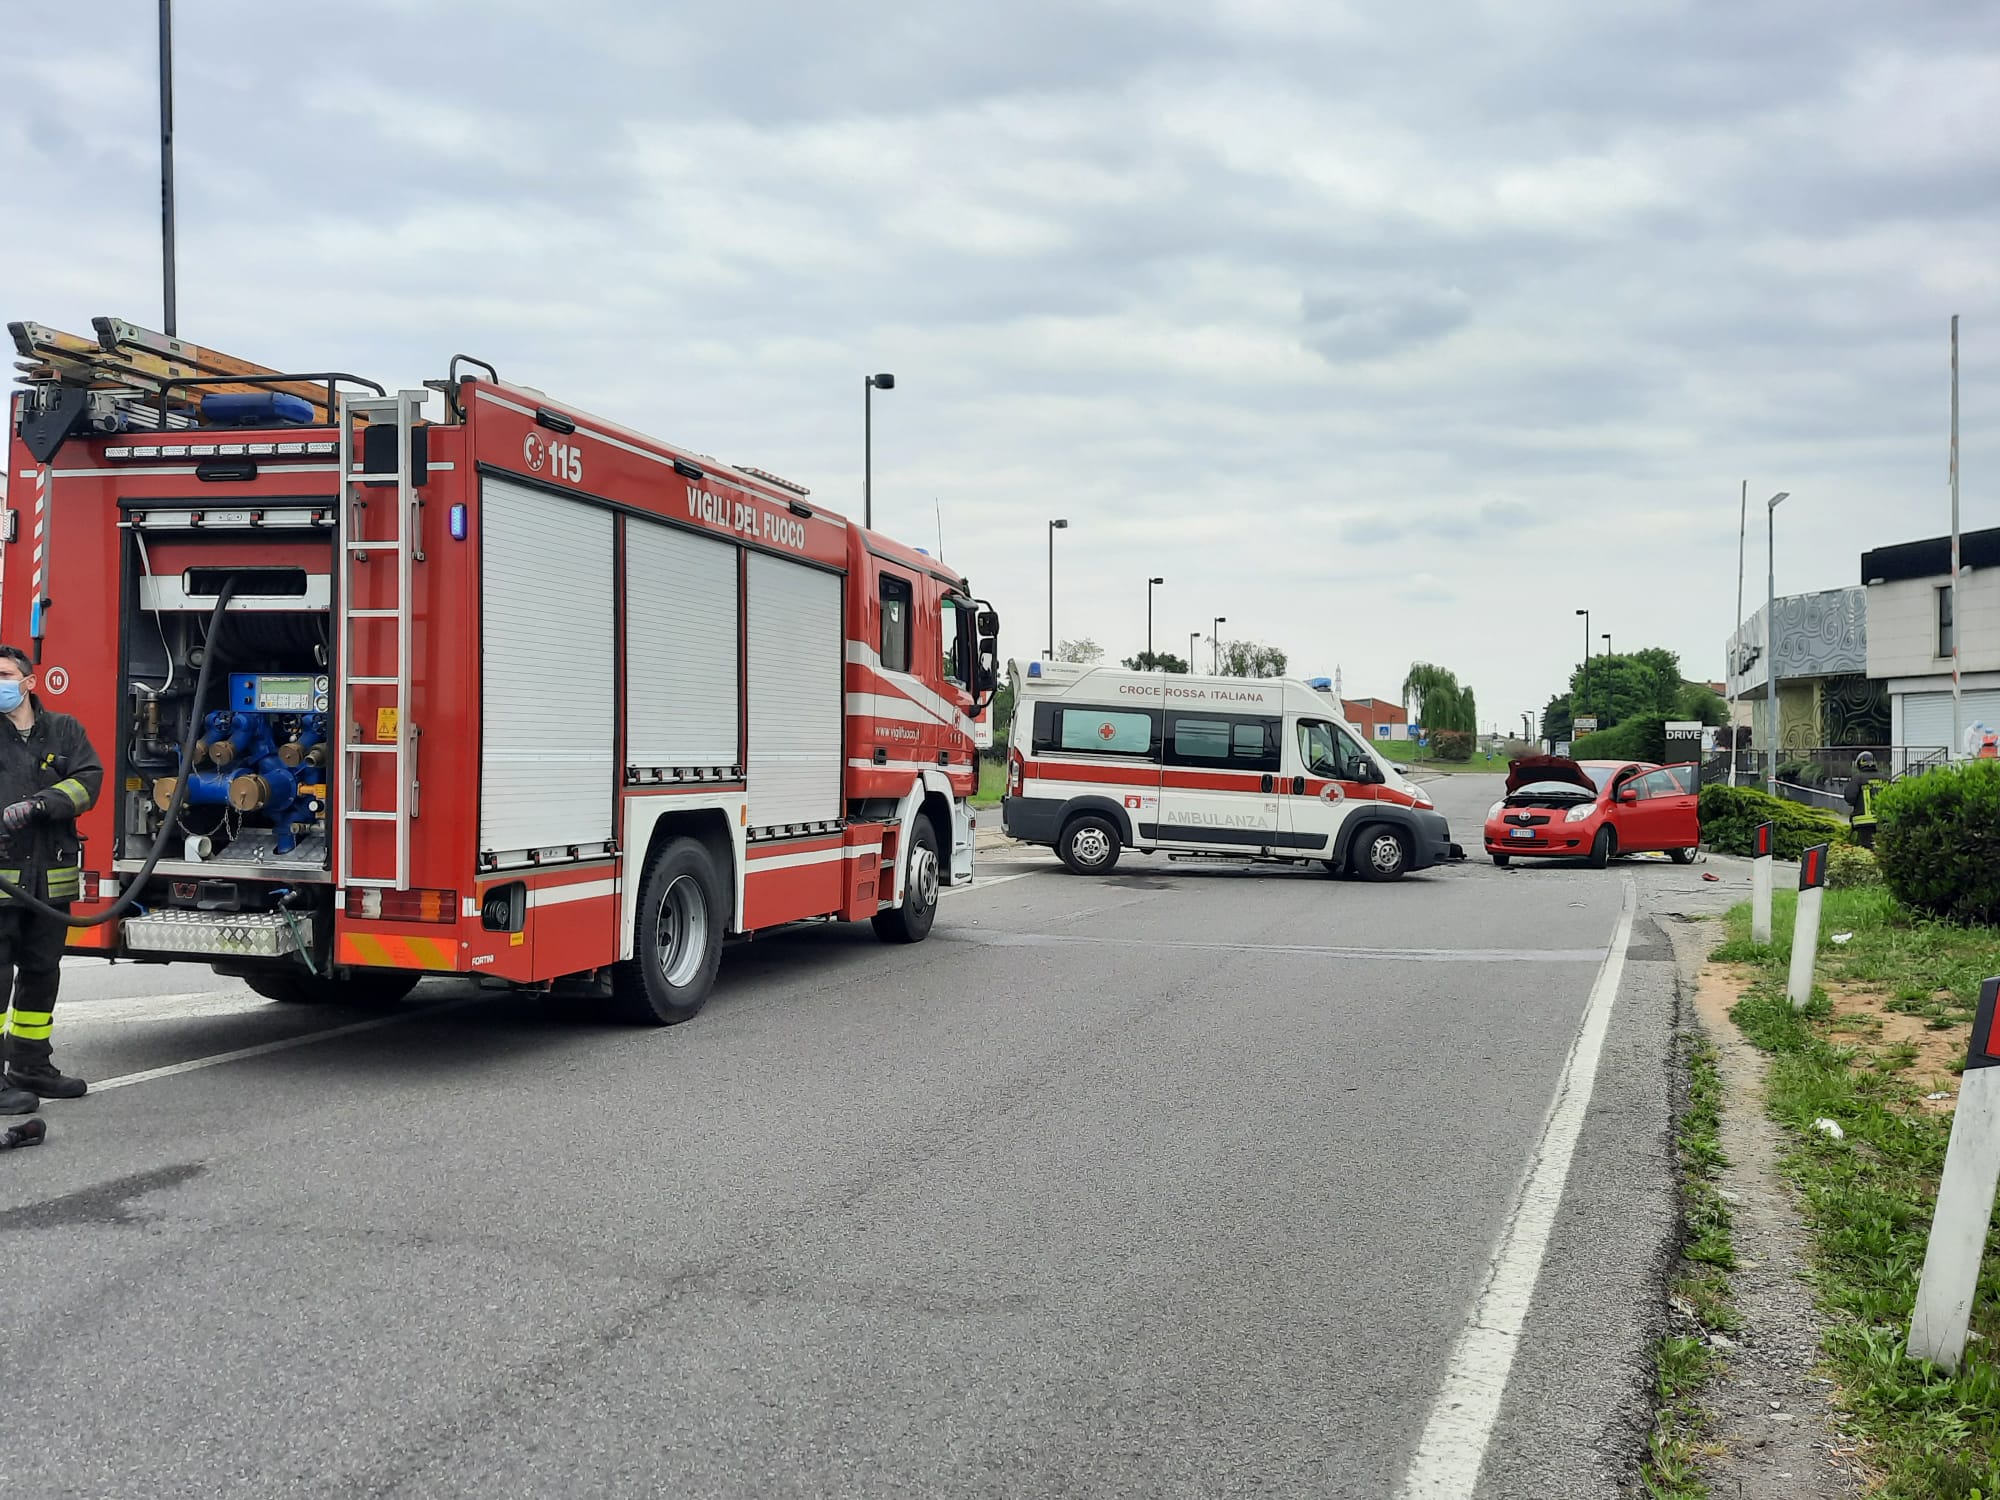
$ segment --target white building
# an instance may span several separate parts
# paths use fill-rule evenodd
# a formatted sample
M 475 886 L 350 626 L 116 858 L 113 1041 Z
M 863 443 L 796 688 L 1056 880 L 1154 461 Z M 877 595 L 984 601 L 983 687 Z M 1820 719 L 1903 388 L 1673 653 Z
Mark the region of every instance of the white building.
M 1952 644 L 1955 632 L 1959 645 L 1962 699 L 1960 736 L 1980 722 L 2000 730 L 2000 528 L 1962 534 L 1957 619 L 1952 618 L 1949 536 L 1872 549 L 1861 557 L 1861 575 L 1867 589 L 1867 675 L 1885 684 L 1891 699 L 1893 743 L 1901 748 L 1950 747 L 1954 755 L 1967 753 L 1964 743 L 1953 745 Z

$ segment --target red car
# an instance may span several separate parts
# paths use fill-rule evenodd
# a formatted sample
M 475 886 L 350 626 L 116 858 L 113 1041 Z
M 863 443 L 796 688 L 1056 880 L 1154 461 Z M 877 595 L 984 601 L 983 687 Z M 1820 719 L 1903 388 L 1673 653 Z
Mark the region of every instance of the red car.
M 1560 756 L 1533 756 L 1510 762 L 1506 797 L 1489 810 L 1484 829 L 1485 848 L 1495 864 L 1505 867 L 1516 854 L 1582 858 L 1601 869 L 1614 854 L 1665 851 L 1678 863 L 1689 863 L 1700 842 L 1697 766 L 1690 764 L 1668 766 L 1610 761 L 1579 762 Z

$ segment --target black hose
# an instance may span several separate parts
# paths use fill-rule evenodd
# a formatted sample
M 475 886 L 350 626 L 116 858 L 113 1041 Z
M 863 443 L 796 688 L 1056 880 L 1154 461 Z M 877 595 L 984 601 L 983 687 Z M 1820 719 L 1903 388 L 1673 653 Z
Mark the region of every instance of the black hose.
M 80 917 L 43 902 L 1 875 L 0 892 L 36 913 L 74 927 L 96 927 L 120 917 L 137 904 L 139 896 L 175 832 L 188 790 L 194 750 L 201 730 L 201 706 L 205 698 L 217 652 L 214 648 L 226 609 L 240 580 L 232 576 L 224 580 L 207 628 L 207 644 L 197 679 L 187 732 L 180 748 L 180 769 L 160 833 L 141 868 L 115 903 L 102 913 Z

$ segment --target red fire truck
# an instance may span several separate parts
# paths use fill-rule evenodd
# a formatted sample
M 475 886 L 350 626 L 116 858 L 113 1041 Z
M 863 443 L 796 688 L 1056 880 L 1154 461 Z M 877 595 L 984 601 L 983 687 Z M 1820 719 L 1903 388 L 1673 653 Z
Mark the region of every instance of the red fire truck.
M 725 938 L 813 919 L 870 920 L 886 941 L 922 941 L 942 887 L 972 879 L 976 720 L 990 702 L 997 669 L 997 616 L 940 562 L 811 503 L 805 488 L 644 436 L 500 379 L 492 367 L 460 356 L 429 390 L 390 392 L 348 375 L 287 375 L 103 318 L 93 339 L 11 324 L 24 375 L 9 421 L 9 513 L 0 519 L 0 637 L 32 652 L 41 701 L 81 718 L 107 766 L 104 795 L 80 822 L 86 871 L 71 950 L 145 961 L 203 960 L 277 999 L 400 998 L 423 974 L 458 973 L 542 988 L 561 978 L 595 980 L 636 1020 L 671 1024 L 696 1014 L 712 985 Z

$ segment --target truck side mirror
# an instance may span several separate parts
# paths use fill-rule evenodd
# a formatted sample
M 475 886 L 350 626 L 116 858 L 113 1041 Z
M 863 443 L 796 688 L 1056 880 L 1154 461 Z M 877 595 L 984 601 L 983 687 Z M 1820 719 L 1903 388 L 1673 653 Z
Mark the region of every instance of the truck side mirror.
M 992 645 L 997 651 L 997 637 L 1000 627 L 998 614 L 990 608 L 983 608 L 977 613 L 976 626 L 979 635 L 986 639 L 982 645 Z

